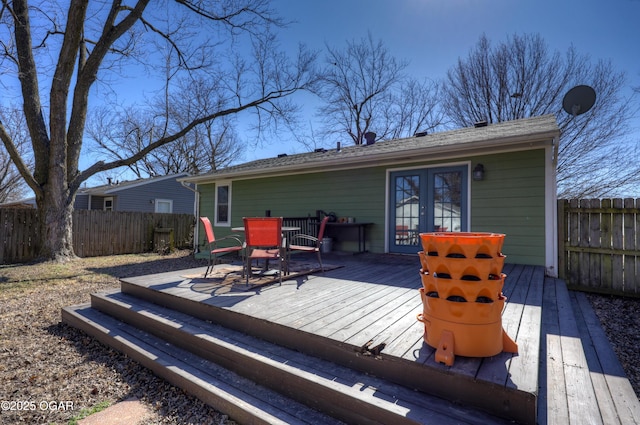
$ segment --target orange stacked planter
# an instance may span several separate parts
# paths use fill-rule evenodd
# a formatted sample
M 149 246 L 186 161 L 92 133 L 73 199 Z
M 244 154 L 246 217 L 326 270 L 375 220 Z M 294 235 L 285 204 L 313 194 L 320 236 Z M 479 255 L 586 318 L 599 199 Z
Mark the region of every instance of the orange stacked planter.
M 421 264 L 421 275 L 423 286 L 420 290 L 424 312 L 417 317 L 425 326 L 424 342 L 437 349 L 435 360 L 451 366 L 456 355 L 475 357 L 488 357 L 503 352 L 517 352 L 517 345 L 502 329 L 501 315 L 506 299 L 502 293 L 504 282 L 506 275 L 502 273 L 505 257 L 501 252 L 505 234 L 485 233 L 453 233 L 424 233 L 420 235 L 424 251 L 419 252 Z

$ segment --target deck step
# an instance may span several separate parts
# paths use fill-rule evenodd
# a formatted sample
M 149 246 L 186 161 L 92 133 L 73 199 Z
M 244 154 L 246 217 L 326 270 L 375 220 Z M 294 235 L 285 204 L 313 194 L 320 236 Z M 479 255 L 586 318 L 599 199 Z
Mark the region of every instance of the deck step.
M 279 406 L 277 414 L 261 406 L 256 394 L 277 392 L 281 398 L 295 400 L 296 409 L 312 409 L 316 418 L 312 423 L 337 423 L 336 419 L 353 424 L 401 424 L 506 423 L 481 411 L 462 406 L 431 396 L 277 345 L 114 290 L 109 293 L 93 294 L 91 308 L 87 306 L 68 308 L 62 313 L 65 322 L 82 329 L 117 349 L 134 351 L 133 358 L 174 384 L 194 394 L 216 408 L 242 423 L 255 423 L 246 419 L 251 413 L 245 406 L 255 406 L 260 415 L 275 418 L 275 423 L 295 417 L 312 418 L 311 414 L 290 412 Z M 243 381 L 238 394 L 226 388 L 230 385 L 226 380 L 220 384 L 225 393 L 200 397 L 207 387 L 217 388 L 218 384 L 202 376 L 233 376 L 231 382 Z M 163 359 L 175 355 L 177 359 L 189 358 L 185 363 L 186 371 L 174 379 L 175 372 L 168 365 L 175 367 L 177 361 Z M 248 399 L 242 398 L 247 380 L 265 388 L 247 392 Z M 164 353 L 158 363 L 151 360 L 158 349 Z M 224 368 L 225 372 L 210 373 L 209 368 Z M 195 365 L 207 365 L 195 371 L 188 371 Z M 186 378 L 189 373 L 195 382 Z M 241 399 L 239 407 L 234 404 Z M 272 395 L 268 399 L 279 399 Z M 154 341 L 151 348 L 148 341 Z M 188 357 L 183 357 L 188 349 Z
M 335 418 L 324 415 L 243 378 L 211 362 L 207 361 L 147 333 L 102 313 L 85 304 L 67 307 L 62 310 L 63 322 L 82 330 L 107 345 L 127 355 L 162 378 L 193 395 L 218 410 L 228 415 L 240 423 L 263 424 L 294 424 L 305 425 L 309 424 L 328 425 L 337 423 Z

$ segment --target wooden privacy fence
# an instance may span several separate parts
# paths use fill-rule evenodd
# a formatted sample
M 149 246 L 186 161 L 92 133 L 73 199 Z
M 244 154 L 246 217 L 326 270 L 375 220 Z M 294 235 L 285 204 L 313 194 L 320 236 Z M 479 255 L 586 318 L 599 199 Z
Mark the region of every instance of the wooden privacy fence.
M 571 287 L 598 292 L 625 295 L 640 296 L 640 199 L 602 199 L 558 200 L 559 267 L 560 275 Z
M 120 212 L 96 210 L 76 210 L 73 217 L 73 244 L 76 255 L 84 257 L 150 252 L 155 249 L 154 242 L 158 242 L 157 234 L 170 234 L 175 248 L 192 248 L 194 217 L 189 214 L 170 214 L 131 212 Z M 29 261 L 37 256 L 39 249 L 39 240 L 37 234 L 37 211 L 33 209 L 0 209 L 0 263 L 4 264 Z
M 0 208 L 0 264 L 8 264 L 28 261 L 34 258 L 37 254 L 39 247 L 37 233 L 37 217 L 36 210 L 29 208 Z
M 154 244 L 155 235 L 158 230 L 173 229 L 173 240 L 176 248 L 192 248 L 194 217 L 189 214 L 175 214 L 128 212 L 119 212 L 95 210 L 79 210 L 74 212 L 74 227 L 73 236 L 75 254 L 82 257 L 150 252 L 157 248 Z

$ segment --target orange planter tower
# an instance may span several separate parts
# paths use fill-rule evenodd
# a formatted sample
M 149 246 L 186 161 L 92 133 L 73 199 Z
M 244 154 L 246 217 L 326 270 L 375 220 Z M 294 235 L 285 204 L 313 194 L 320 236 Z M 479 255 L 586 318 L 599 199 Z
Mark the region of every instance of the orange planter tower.
M 450 233 L 420 233 L 423 249 L 419 254 L 421 263 L 420 272 L 423 286 L 420 290 L 423 306 L 423 313 L 418 315 L 418 320 L 424 323 L 425 327 L 424 339 L 427 344 L 437 349 L 435 357 L 436 361 L 452 366 L 456 355 L 472 357 L 487 357 L 496 355 L 503 351 L 517 353 L 517 345 L 502 328 L 501 315 L 507 298 L 501 293 L 506 275 L 502 273 L 505 257 L 501 252 L 505 234 L 452 232 Z

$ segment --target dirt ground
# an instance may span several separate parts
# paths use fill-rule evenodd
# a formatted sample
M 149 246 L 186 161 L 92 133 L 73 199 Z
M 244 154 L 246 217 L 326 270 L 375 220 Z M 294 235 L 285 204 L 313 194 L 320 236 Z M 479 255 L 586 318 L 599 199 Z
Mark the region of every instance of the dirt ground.
M 97 342 L 80 331 L 60 323 L 61 307 L 89 302 L 89 293 L 117 287 L 119 277 L 163 272 L 206 265 L 206 262 L 198 261 L 185 250 L 165 256 L 154 254 L 113 256 L 79 259 L 65 264 L 49 263 L 26 265 L 0 266 L 0 400 L 3 404 L 0 413 L 0 424 L 66 424 L 87 414 L 96 406 L 106 406 L 132 397 L 142 400 L 152 412 L 145 424 L 235 424 L 224 415 L 159 378 L 124 355 Z

